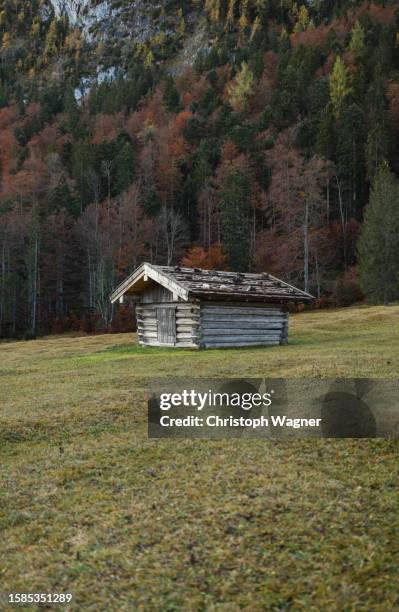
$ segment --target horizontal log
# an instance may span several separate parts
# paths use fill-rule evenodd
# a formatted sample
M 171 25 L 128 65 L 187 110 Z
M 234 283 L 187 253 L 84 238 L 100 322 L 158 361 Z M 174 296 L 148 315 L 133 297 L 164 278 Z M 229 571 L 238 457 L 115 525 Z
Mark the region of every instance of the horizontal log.
M 158 334 L 157 333 L 149 332 L 142 332 L 138 331 L 137 333 L 140 338 L 150 339 L 151 338 L 158 338 Z
M 179 318 L 177 319 L 176 320 L 176 325 L 190 325 L 190 326 L 194 325 L 198 326 L 200 324 L 200 320 L 198 319 L 193 319 Z
M 247 333 L 251 333 L 252 330 L 282 330 L 285 326 L 281 323 L 261 323 L 263 324 L 255 323 L 250 325 L 248 324 L 237 322 L 202 322 L 201 328 L 205 334 L 207 330 L 214 330 L 216 329 L 226 333 L 226 332 L 240 330 Z
M 261 342 L 275 341 L 279 342 L 281 339 L 281 335 L 275 334 L 276 335 L 254 336 L 227 336 L 223 337 L 219 336 L 202 336 L 201 341 L 205 343 L 214 343 L 212 342 L 221 343 L 227 343 L 234 344 L 238 342 L 240 343 Z
M 258 330 L 235 330 L 217 329 L 211 329 L 201 330 L 202 336 L 204 338 L 217 336 L 221 338 L 228 338 L 232 336 L 254 336 L 258 337 L 269 336 L 276 336 L 283 337 L 282 329 L 278 329 Z
M 195 342 L 186 342 L 188 341 L 176 343 L 175 345 L 168 345 L 162 344 L 156 341 L 146 342 L 148 341 L 139 340 L 139 344 L 142 346 L 147 346 L 165 348 L 185 348 L 198 349 L 200 345 L 193 343 Z
M 149 339 L 158 338 L 158 332 L 138 331 L 137 334 L 140 338 Z M 192 333 L 179 333 L 175 335 L 178 340 L 185 340 L 199 337 L 198 334 Z
M 136 312 L 148 311 L 150 310 L 154 311 L 158 308 L 163 308 L 161 307 L 170 308 L 174 308 L 178 311 L 184 312 L 191 311 L 195 312 L 200 310 L 200 305 L 192 305 L 179 302 L 171 302 L 167 303 L 161 303 L 141 304 L 136 306 Z
M 198 304 L 191 304 L 179 303 L 177 306 L 178 311 L 188 310 L 193 311 L 200 310 L 200 305 Z
M 255 316 L 251 316 L 231 315 L 227 314 L 219 315 L 214 315 L 205 313 L 201 315 L 201 321 L 207 321 L 211 322 L 215 321 L 232 322 L 260 323 L 267 322 L 277 322 L 282 323 L 286 320 L 281 316 Z
M 199 326 L 197 325 L 177 325 L 176 327 L 177 333 L 183 332 L 190 332 L 199 330 Z
M 268 341 L 259 342 L 259 341 L 250 342 L 234 343 L 224 343 L 220 342 L 204 343 L 200 344 L 205 348 L 239 348 L 261 346 L 277 346 L 281 343 L 277 340 L 277 341 L 268 340 Z
M 202 314 L 226 314 L 233 315 L 237 314 L 241 315 L 243 314 L 259 316 L 270 316 L 275 315 L 288 316 L 279 309 L 271 309 L 260 307 L 259 308 L 253 307 L 221 307 L 203 306 L 202 311 L 201 309 Z
M 234 299 L 230 300 L 228 295 L 226 300 L 215 299 L 209 300 L 201 299 L 201 305 L 203 308 L 210 307 L 218 307 L 222 308 L 229 307 L 239 308 L 237 307 L 254 308 L 258 307 L 261 308 L 268 308 L 274 310 L 281 310 L 286 312 L 286 306 L 277 302 L 267 301 L 268 300 L 258 301 L 260 300 L 253 301 L 246 299 L 244 295 L 242 300 Z
M 177 337 L 177 341 L 191 340 L 193 339 L 197 340 L 199 337 L 199 336 L 195 334 L 184 333 L 182 334 L 177 334 L 176 339 Z
M 195 317 L 200 316 L 201 311 L 200 311 L 199 307 L 198 309 L 179 309 L 179 307 L 176 311 L 176 315 L 178 316 Z

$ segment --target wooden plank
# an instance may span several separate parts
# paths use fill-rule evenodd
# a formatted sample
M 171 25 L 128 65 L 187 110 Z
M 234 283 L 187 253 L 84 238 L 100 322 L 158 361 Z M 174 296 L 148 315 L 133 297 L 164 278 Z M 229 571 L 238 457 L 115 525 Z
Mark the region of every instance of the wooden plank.
M 274 322 L 266 321 L 264 323 L 260 323 L 256 322 L 247 323 L 240 321 L 202 321 L 201 327 L 203 330 L 212 329 L 228 330 L 231 329 L 241 329 L 244 331 L 249 332 L 256 329 L 283 329 L 284 325 L 283 321 L 275 323 Z
M 156 331 L 148 331 L 144 330 L 146 331 L 137 331 L 138 336 L 148 338 L 158 338 L 158 332 Z
M 183 323 L 185 321 L 192 321 L 199 322 L 200 320 L 200 316 L 192 313 L 183 314 L 181 313 L 176 315 L 176 319 L 181 323 Z
M 180 283 L 150 264 L 145 264 L 145 271 L 151 279 L 163 286 L 167 289 L 176 294 L 184 300 L 188 300 L 188 290 L 183 287 Z
M 208 313 L 217 315 L 222 314 L 237 315 L 237 314 L 241 315 L 268 316 L 276 315 L 278 316 L 286 314 L 278 309 L 271 309 L 260 307 L 219 307 L 203 306 L 201 311 L 203 315 Z
M 254 336 L 258 337 L 263 336 L 276 336 L 283 337 L 283 330 L 278 328 L 276 329 L 248 330 L 240 330 L 232 329 L 228 330 L 224 329 L 213 329 L 201 330 L 202 337 L 217 336 L 223 337 L 238 336 Z
M 240 348 L 254 346 L 252 347 L 259 346 L 278 346 L 280 341 L 274 341 L 268 340 L 270 341 L 263 341 L 261 342 L 257 341 L 253 342 L 235 343 L 225 343 L 219 342 L 205 343 L 201 343 L 201 347 L 206 348 Z
M 177 334 L 181 333 L 190 332 L 190 333 L 194 332 L 196 333 L 200 329 L 199 326 L 183 325 L 177 325 L 176 330 L 177 330 Z
M 176 324 L 179 325 L 184 325 L 197 326 L 200 324 L 200 320 L 198 319 L 193 319 L 177 318 L 176 320 Z
M 157 307 L 158 340 L 161 344 L 174 345 L 176 341 L 176 326 L 175 309 L 166 307 Z
M 201 340 L 205 343 L 211 343 L 216 342 L 233 344 L 238 343 L 256 342 L 271 341 L 275 341 L 279 343 L 281 339 L 281 334 L 273 334 L 275 335 L 251 336 L 223 336 L 225 337 L 217 336 L 202 336 Z
M 283 322 L 284 318 L 281 316 L 279 317 L 275 316 L 271 317 L 267 316 L 253 316 L 231 315 L 227 314 L 223 315 L 213 315 L 205 313 L 201 315 L 201 321 L 215 322 L 242 322 L 251 323 L 256 322 L 260 323 L 267 322 Z
M 234 299 L 230 300 L 228 295 L 226 299 L 222 301 L 219 299 L 212 299 L 210 300 L 202 299 L 200 303 L 202 308 L 212 307 L 217 307 L 224 308 L 228 307 L 241 308 L 257 308 L 261 309 L 267 308 L 273 310 L 277 310 L 283 312 L 287 312 L 286 305 L 278 303 L 278 302 L 256 301 Z
M 173 293 L 164 287 L 158 284 L 154 284 L 156 285 L 150 286 L 143 291 L 141 295 L 141 304 L 149 304 L 167 302 L 175 302 L 174 297 L 176 297 Z
M 181 341 L 197 339 L 200 337 L 194 334 L 190 334 L 186 333 L 188 334 L 178 334 L 177 337 L 177 342 Z
M 200 316 L 201 312 L 200 308 L 183 308 L 177 307 L 176 314 L 179 316 L 184 316 L 193 317 Z
M 177 307 L 178 311 L 183 310 L 200 310 L 200 304 L 196 304 L 188 302 L 184 303 L 178 303 Z
M 193 342 L 185 341 L 180 342 L 176 343 L 175 348 L 187 348 L 198 349 L 199 345 Z M 151 340 L 150 342 L 140 340 L 142 341 L 139 342 L 141 346 L 150 346 L 154 347 L 167 348 L 167 345 L 159 343 L 159 342 L 155 340 Z

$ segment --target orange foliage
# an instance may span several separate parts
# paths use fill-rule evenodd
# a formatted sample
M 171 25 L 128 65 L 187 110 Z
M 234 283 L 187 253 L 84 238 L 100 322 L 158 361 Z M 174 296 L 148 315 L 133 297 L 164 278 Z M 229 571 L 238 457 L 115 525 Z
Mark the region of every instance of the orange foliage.
M 172 125 L 172 132 L 173 132 L 177 135 L 181 136 L 186 125 L 188 120 L 192 117 L 192 113 L 188 110 L 184 110 L 177 115 Z
M 42 131 L 34 135 L 29 142 L 29 146 L 30 156 L 33 159 L 43 159 L 50 151 L 56 142 L 58 133 L 57 127 L 54 125 L 47 125 Z
M 302 32 L 296 32 L 291 34 L 290 38 L 292 46 L 295 48 L 301 45 L 306 46 L 316 46 L 321 48 L 325 45 L 327 37 L 330 31 L 334 30 L 339 40 L 343 42 L 348 33 L 351 31 L 355 23 L 362 15 L 367 14 L 374 20 L 384 25 L 389 25 L 393 23 L 397 7 L 393 6 L 382 6 L 365 2 L 358 8 L 348 13 L 345 19 L 335 19 L 327 26 L 321 25 L 314 29 L 310 29 Z
M 9 185 L 9 181 L 10 175 L 9 175 L 12 159 L 12 153 L 13 149 L 16 145 L 16 141 L 12 129 L 8 127 L 4 129 L 0 129 L 0 140 L 1 162 L 1 182 L 0 195 L 2 198 Z
M 252 104 L 254 112 L 262 112 L 266 105 L 270 104 L 272 96 L 272 92 L 273 88 L 270 77 L 265 69 L 257 85 Z
M 395 19 L 395 14 L 397 10 L 397 6 L 393 5 L 389 6 L 385 6 L 373 4 L 370 5 L 368 2 L 364 2 L 362 6 L 359 9 L 356 14 L 356 19 L 363 14 L 368 13 L 372 19 L 384 25 L 389 25 L 393 23 Z
M 38 204 L 45 194 L 50 184 L 50 168 L 42 160 L 36 159 L 28 159 L 24 164 L 23 169 L 14 176 L 5 185 L 3 195 L 12 197 L 31 206 Z
M 16 105 L 5 107 L 0 109 L 0 130 L 3 130 L 8 127 L 15 122 L 18 116 L 18 110 Z
M 123 117 L 121 113 L 115 115 L 101 114 L 97 115 L 94 126 L 93 143 L 98 145 L 104 142 L 111 142 L 116 139 L 123 126 Z
M 231 162 L 239 156 L 239 152 L 237 147 L 232 141 L 228 141 L 223 145 L 222 150 L 222 154 L 221 156 L 225 163 L 226 162 Z
M 227 259 L 226 255 L 224 254 L 220 245 L 214 244 L 206 250 L 199 246 L 195 246 L 189 249 L 186 255 L 182 260 L 182 265 L 187 267 L 208 269 L 212 270 L 221 269 L 226 269 Z

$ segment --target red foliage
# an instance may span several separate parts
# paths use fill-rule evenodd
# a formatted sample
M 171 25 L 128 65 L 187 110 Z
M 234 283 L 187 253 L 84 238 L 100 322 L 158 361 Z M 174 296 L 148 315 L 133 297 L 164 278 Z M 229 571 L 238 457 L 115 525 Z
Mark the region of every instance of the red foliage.
M 103 114 L 97 115 L 94 123 L 93 144 L 100 144 L 103 142 L 111 142 L 116 139 L 123 126 L 124 121 L 121 113 L 113 115 Z
M 181 262 L 182 266 L 193 268 L 200 268 L 212 270 L 226 270 L 227 258 L 222 249 L 221 245 L 215 243 L 206 250 L 199 246 L 194 246 L 190 248 Z
M 372 19 L 384 25 L 390 25 L 394 22 L 395 18 L 395 14 L 397 10 L 397 6 L 394 4 L 390 6 L 386 6 L 371 4 L 368 2 L 364 2 L 355 14 L 354 21 L 364 14 L 368 13 Z
M 48 125 L 40 132 L 34 135 L 29 142 L 29 148 L 30 158 L 33 160 L 41 160 L 46 157 L 49 152 L 53 149 L 59 134 L 57 128 L 57 126 L 53 124 L 54 125 Z
M 306 46 L 313 46 L 321 48 L 325 47 L 326 40 L 329 33 L 332 28 L 332 24 L 328 26 L 320 26 L 314 29 L 307 30 L 302 32 L 298 32 L 292 33 L 290 37 L 293 48 L 296 48 L 301 45 Z

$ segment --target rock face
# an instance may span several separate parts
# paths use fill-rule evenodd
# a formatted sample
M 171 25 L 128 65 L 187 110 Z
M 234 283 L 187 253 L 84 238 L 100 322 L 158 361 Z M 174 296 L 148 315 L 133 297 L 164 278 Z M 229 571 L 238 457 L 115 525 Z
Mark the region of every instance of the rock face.
M 136 45 L 143 46 L 147 45 L 154 49 L 163 45 L 171 44 L 177 53 L 167 69 L 173 74 L 178 74 L 182 69 L 192 65 L 199 51 L 206 51 L 207 45 L 207 37 L 205 21 L 201 19 L 202 13 L 200 6 L 185 15 L 186 36 L 180 38 L 176 46 L 177 30 L 176 26 L 181 18 L 176 11 L 176 3 L 172 0 L 50 0 L 57 14 L 66 12 L 71 22 L 82 30 L 87 41 L 95 45 L 101 43 L 105 44 L 107 49 L 118 49 L 122 60 L 132 56 L 132 49 Z M 108 69 L 113 60 L 106 51 L 102 58 L 97 57 L 98 64 Z
M 68 14 L 71 23 L 79 26 L 86 31 L 87 31 L 94 25 L 111 16 L 113 12 L 111 0 L 106 0 L 98 2 L 93 2 L 93 0 L 50 0 L 54 8 L 57 15 L 64 12 Z
M 56 13 L 67 12 L 72 23 L 79 25 L 88 33 L 95 34 L 100 34 L 107 39 L 118 38 L 120 43 L 120 37 L 124 38 L 129 36 L 139 42 L 144 42 L 162 32 L 167 35 L 172 32 L 177 20 L 176 8 L 171 0 L 58 0 L 50 0 Z
M 63 12 L 67 13 L 72 23 L 76 23 L 84 11 L 84 10 L 89 9 L 90 11 L 91 0 L 50 0 L 52 4 L 57 15 Z

